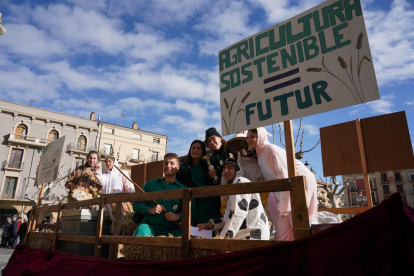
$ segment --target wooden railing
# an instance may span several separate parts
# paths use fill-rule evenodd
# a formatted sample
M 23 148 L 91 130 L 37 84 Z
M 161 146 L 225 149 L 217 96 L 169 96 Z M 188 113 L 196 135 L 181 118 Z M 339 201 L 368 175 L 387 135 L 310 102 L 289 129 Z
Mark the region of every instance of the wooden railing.
M 94 256 L 101 256 L 101 250 L 102 244 L 113 244 L 116 249 L 118 244 L 130 245 L 155 246 L 181 247 L 182 258 L 189 258 L 191 249 L 202 249 L 228 251 L 234 251 L 280 243 L 280 241 L 268 240 L 246 240 L 224 239 L 196 239 L 190 237 L 191 199 L 227 195 L 256 193 L 289 191 L 291 199 L 291 209 L 294 240 L 310 236 L 310 228 L 305 191 L 305 179 L 302 175 L 286 179 L 206 187 L 145 193 L 103 195 L 99 198 L 50 206 L 37 207 L 29 223 L 26 241 L 32 238 L 52 239 L 52 249 L 58 249 L 58 241 L 68 241 L 86 243 L 95 245 Z M 130 237 L 124 236 L 102 235 L 102 227 L 105 204 L 128 202 L 158 200 L 167 200 L 170 199 L 182 199 L 182 238 L 144 237 Z M 58 229 L 61 220 L 62 210 L 82 207 L 98 204 L 99 208 L 95 236 L 90 236 L 59 233 Z M 37 220 L 41 212 L 57 212 L 57 220 L 55 225 L 50 225 L 46 228 L 55 228 L 55 233 L 33 232 L 38 227 Z M 115 219 L 119 219 L 122 214 L 122 205 L 117 203 L 114 212 Z M 116 258 L 118 250 L 113 250 L 111 258 Z

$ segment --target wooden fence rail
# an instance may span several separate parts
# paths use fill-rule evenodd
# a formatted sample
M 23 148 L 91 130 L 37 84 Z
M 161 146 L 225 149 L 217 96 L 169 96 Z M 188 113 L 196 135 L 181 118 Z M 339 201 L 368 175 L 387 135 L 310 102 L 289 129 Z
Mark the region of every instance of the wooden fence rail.
M 50 206 L 37 207 L 29 224 L 26 241 L 32 238 L 41 238 L 53 240 L 52 249 L 58 249 L 58 241 L 68 241 L 86 243 L 95 245 L 94 256 L 100 256 L 102 244 L 111 244 L 117 248 L 118 244 L 130 245 L 153 246 L 181 247 L 182 258 L 190 258 L 190 249 L 205 249 L 210 250 L 233 251 L 281 243 L 277 241 L 248 240 L 216 239 L 195 239 L 190 237 L 191 199 L 198 198 L 240 194 L 271 192 L 289 191 L 291 198 L 292 221 L 294 240 L 310 236 L 310 227 L 306 201 L 305 179 L 302 175 L 285 179 L 206 187 L 145 193 L 101 195 L 99 198 Z M 115 205 L 121 206 L 122 202 L 128 202 L 158 200 L 166 200 L 169 199 L 182 199 L 182 238 L 148 237 L 133 237 L 106 235 L 102 235 L 102 228 L 105 204 L 120 203 Z M 59 227 L 63 210 L 83 207 L 93 205 L 99 205 L 96 235 L 92 236 L 65 234 L 58 233 Z M 58 212 L 56 225 L 40 225 L 36 223 L 40 212 Z M 54 233 L 33 232 L 39 226 L 55 230 Z M 115 207 L 114 218 L 119 219 L 122 211 L 122 207 Z M 112 254 L 111 258 L 116 258 L 116 254 Z

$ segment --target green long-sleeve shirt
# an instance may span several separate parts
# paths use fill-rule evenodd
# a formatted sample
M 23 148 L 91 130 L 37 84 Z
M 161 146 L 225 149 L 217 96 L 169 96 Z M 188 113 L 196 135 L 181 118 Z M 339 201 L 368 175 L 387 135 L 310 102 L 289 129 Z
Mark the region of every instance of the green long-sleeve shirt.
M 162 232 L 171 229 L 177 228 L 177 223 L 166 220 L 165 213 L 159 214 L 150 214 L 148 210 L 157 205 L 152 201 L 140 201 L 134 203 L 133 207 L 133 211 L 146 216 L 141 222 L 149 225 L 154 228 Z M 143 188 L 144 192 L 151 192 L 171 190 L 182 189 L 186 189 L 188 188 L 176 180 L 167 184 L 164 178 L 158 178 L 146 182 Z M 182 217 L 182 199 L 171 199 L 169 200 L 156 200 L 159 205 L 165 206 L 167 212 L 171 212 L 179 215 L 181 221 Z M 191 217 L 192 221 L 196 221 L 196 206 L 193 198 L 191 204 Z

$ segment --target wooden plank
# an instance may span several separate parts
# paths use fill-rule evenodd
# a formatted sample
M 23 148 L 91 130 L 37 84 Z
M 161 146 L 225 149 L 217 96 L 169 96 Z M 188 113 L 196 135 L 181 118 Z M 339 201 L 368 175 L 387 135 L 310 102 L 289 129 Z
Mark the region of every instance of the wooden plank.
M 292 179 L 292 190 L 290 191 L 291 205 L 291 209 L 293 232 L 294 240 L 300 239 L 306 237 L 310 235 L 310 225 L 309 221 L 308 208 L 306 198 L 306 192 L 305 190 L 306 180 L 304 176 L 298 176 L 293 178 Z
M 58 212 L 60 207 L 59 207 L 58 203 L 57 205 L 53 205 L 43 206 L 39 208 L 39 212 Z
M 246 183 L 241 183 L 229 185 L 221 185 L 205 187 L 200 187 L 192 188 L 192 198 L 210 197 L 214 196 L 227 195 L 241 194 L 256 193 L 267 192 L 290 191 L 291 187 L 290 180 L 288 179 L 280 179 L 278 180 L 260 181 L 256 182 Z
M 367 162 L 367 169 L 368 173 L 384 171 L 410 169 L 414 168 L 414 164 L 413 145 L 410 137 L 410 133 L 405 112 L 401 110 L 401 112 L 392 113 L 368 118 L 361 119 L 362 137 L 363 135 L 364 146 Z
M 118 258 L 119 244 L 113 243 L 111 244 L 110 245 L 110 258 L 112 259 L 116 259 Z M 122 211 L 123 205 L 120 204 L 122 203 L 117 203 L 115 207 L 115 219 L 116 221 L 120 220 L 122 215 Z
M 271 245 L 279 244 L 284 243 L 289 243 L 285 241 L 263 240 L 246 240 L 224 239 L 210 239 L 192 238 L 191 241 L 191 249 L 206 249 L 210 250 L 231 251 L 236 251 L 254 248 Z
M 36 238 L 49 239 L 53 240 L 54 236 L 54 233 L 48 232 L 49 233 L 45 232 L 31 232 L 30 235 L 31 238 Z
M 177 199 L 181 199 L 182 197 L 183 189 L 178 189 L 180 190 L 171 190 L 155 192 L 151 192 L 143 194 L 144 193 L 134 193 L 112 194 L 103 196 L 105 199 L 105 204 L 119 202 L 125 202 L 148 201 L 154 200 Z
M 133 212 L 133 207 L 131 203 L 130 202 L 126 202 L 127 207 L 128 205 L 129 212 Z
M 362 173 L 362 168 L 361 159 L 359 155 L 357 132 L 355 122 L 352 121 L 344 123 L 320 128 L 322 158 L 323 164 L 323 172 L 324 176 L 331 176 Z
M 295 149 L 293 139 L 292 122 L 293 121 L 289 120 L 284 122 L 285 143 L 286 147 L 287 164 L 288 168 L 288 176 L 291 177 L 297 176 L 296 175 L 295 154 Z
M 353 207 L 349 207 L 345 208 L 320 208 L 319 207 L 318 212 L 327 211 L 336 214 L 356 214 L 361 213 L 368 210 L 370 208 L 366 207 L 357 207 L 351 208 Z
M 53 250 L 57 250 L 58 240 L 57 241 L 58 236 L 60 223 L 62 214 L 63 205 L 62 203 L 58 205 L 59 209 L 58 210 L 56 222 L 56 226 L 53 240 L 52 247 Z
M 29 224 L 26 231 L 25 236 L 24 242 L 27 244 L 28 243 L 29 233 L 34 230 L 33 227 L 33 225 L 35 225 L 37 220 L 36 215 L 36 209 L 32 209 L 29 221 Z M 35 219 L 36 217 L 36 221 Z
M 180 247 L 182 246 L 181 242 L 181 238 L 156 237 L 146 237 L 124 236 L 118 236 L 106 235 L 102 235 L 101 238 L 101 242 L 106 244 L 109 243 L 126 244 L 146 246 L 155 246 L 176 247 Z
M 102 235 L 102 229 L 104 210 L 104 198 L 99 198 L 100 203 L 99 204 L 99 208 L 97 221 L 96 232 L 95 244 L 94 255 L 96 257 L 100 257 L 101 255 L 101 244 L 100 239 Z
M 111 208 L 110 204 L 105 204 L 105 208 L 112 222 L 116 221 L 115 220 L 115 217 L 113 213 L 113 209 Z
M 371 189 L 369 183 L 369 177 L 367 169 L 367 163 L 366 159 L 365 150 L 363 139 L 362 131 L 361 127 L 361 123 L 359 119 L 358 118 L 355 122 L 357 131 L 358 143 L 363 172 L 365 185 L 366 194 L 368 206 L 370 208 L 374 207 L 373 206 L 371 191 Z
M 93 205 L 98 205 L 100 202 L 100 198 L 97 198 L 93 199 L 85 200 L 81 201 L 77 201 L 73 202 L 65 203 L 63 209 L 75 209 L 81 207 L 87 207 Z
M 60 241 L 67 241 L 83 243 L 91 244 L 95 244 L 96 237 L 94 236 L 79 235 L 69 234 L 58 234 L 58 235 L 57 239 Z
M 190 237 L 191 215 L 191 189 L 187 189 L 183 191 L 182 208 L 182 236 L 181 240 L 182 244 L 181 249 L 182 247 L 182 253 L 181 257 L 182 259 L 186 259 L 190 257 Z

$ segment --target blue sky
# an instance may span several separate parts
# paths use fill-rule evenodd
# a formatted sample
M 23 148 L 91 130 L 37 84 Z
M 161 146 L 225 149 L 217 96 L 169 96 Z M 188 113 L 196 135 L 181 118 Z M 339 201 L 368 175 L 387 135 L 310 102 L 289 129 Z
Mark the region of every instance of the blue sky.
M 90 102 L 86 106 L 86 115 L 93 111 L 100 116 L 101 120 L 120 125 L 123 112 L 122 125 L 130 127 L 135 120 L 143 130 L 169 135 L 168 150 L 184 155 L 193 139 L 203 139 L 205 129 L 214 126 L 220 129 L 218 51 L 240 40 L 285 20 L 322 2 L 318 0 L 256 0 L 234 1 L 155 0 L 151 1 L 116 0 L 18 1 L 1 0 L 0 5 L 6 34 L 0 37 L 0 99 L 28 105 L 30 100 L 34 100 L 33 106 L 59 112 L 62 104 L 64 113 L 79 116 L 83 115 L 86 98 Z M 414 4 L 412 0 L 362 0 L 372 55 L 382 100 L 306 117 L 303 122 L 305 128 L 304 151 L 312 147 L 318 142 L 320 127 L 392 112 L 405 110 L 412 138 L 414 126 L 414 28 Z M 309 161 L 317 171 L 317 176 L 322 175 L 322 163 L 319 145 L 314 151 L 307 153 L 302 161 Z M 276 124 L 276 143 L 280 146 L 278 128 Z M 300 121 L 296 120 L 292 123 L 297 127 Z

